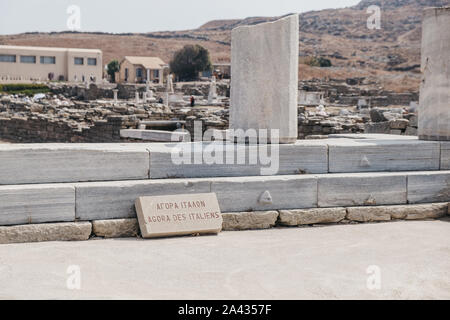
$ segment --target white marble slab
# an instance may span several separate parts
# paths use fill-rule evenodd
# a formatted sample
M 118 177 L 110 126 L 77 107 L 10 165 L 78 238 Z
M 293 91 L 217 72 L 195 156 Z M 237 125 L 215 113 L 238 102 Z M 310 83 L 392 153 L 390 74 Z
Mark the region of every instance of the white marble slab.
M 177 144 L 152 144 L 147 146 L 150 153 L 150 179 L 176 178 L 217 177 L 238 176 L 285 175 L 312 173 L 326 173 L 328 169 L 328 155 L 326 143 L 319 141 L 299 141 L 295 144 L 289 145 L 248 145 L 218 142 Z
M 63 184 L 44 184 L 42 185 L 1 186 L 0 187 L 0 225 L 34 224 L 48 222 L 66 222 L 75 220 L 75 187 Z
M 330 174 L 318 176 L 318 207 L 325 207 L 353 206 L 376 205 L 401 204 L 406 204 L 407 200 L 407 192 L 406 187 L 407 183 L 406 174 L 398 173 L 348 173 L 346 174 Z
M 0 144 L 0 185 L 17 184 L 72 182 L 118 180 L 146 179 L 149 175 L 149 154 L 145 147 L 131 144 Z
M 306 176 L 252 177 L 222 178 L 217 178 L 212 180 L 211 192 L 216 192 L 222 212 L 264 211 L 276 209 L 292 209 L 311 208 L 317 206 L 317 178 L 313 175 L 304 175 Z
M 438 142 L 424 141 L 420 141 L 416 139 L 383 140 L 379 139 L 336 139 L 328 141 L 329 151 L 329 173 L 362 172 L 403 171 L 439 170 L 440 164 L 440 146 Z
M 408 203 L 422 203 L 443 202 L 450 201 L 450 171 L 440 171 L 438 172 L 413 172 L 408 174 Z

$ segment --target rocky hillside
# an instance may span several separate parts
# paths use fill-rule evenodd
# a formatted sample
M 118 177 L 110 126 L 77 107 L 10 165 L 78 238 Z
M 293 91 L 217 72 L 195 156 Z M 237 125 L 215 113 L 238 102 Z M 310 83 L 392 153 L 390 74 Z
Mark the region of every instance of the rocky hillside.
M 378 79 L 380 85 L 396 91 L 416 91 L 419 85 L 421 24 L 422 11 L 425 7 L 450 5 L 450 0 L 362 0 L 358 5 L 349 8 L 324 10 L 302 13 L 300 21 L 300 50 L 301 54 L 300 79 L 324 78 L 372 77 Z M 59 33 L 29 33 L 16 35 L 0 36 L 0 44 L 93 48 L 99 48 L 103 51 L 105 62 L 128 55 L 157 55 L 168 63 L 174 52 L 186 44 L 196 43 L 204 46 L 210 50 L 212 58 L 215 62 L 228 62 L 230 57 L 231 29 L 241 25 L 250 25 L 274 20 L 280 17 L 254 17 L 241 20 L 222 20 L 212 21 L 194 30 L 132 34 L 80 33 L 65 32 Z M 381 30 L 368 30 L 366 21 L 370 15 L 366 10 L 371 4 L 382 7 Z M 332 61 L 333 68 L 324 68 L 310 67 L 304 63 L 312 56 L 326 57 Z

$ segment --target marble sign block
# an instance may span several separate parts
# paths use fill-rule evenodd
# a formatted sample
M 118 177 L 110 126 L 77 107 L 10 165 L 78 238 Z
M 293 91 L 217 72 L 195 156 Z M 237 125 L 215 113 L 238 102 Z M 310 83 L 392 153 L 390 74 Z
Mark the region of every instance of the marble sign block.
M 222 223 L 223 221 L 217 198 L 215 193 L 173 195 L 161 196 L 139 197 L 135 204 L 140 227 L 143 238 L 150 238 L 187 235 L 200 234 L 218 234 L 222 229 Z
M 239 130 L 259 130 L 263 129 L 272 130 L 279 130 L 279 143 L 296 143 L 298 132 L 297 123 L 299 32 L 299 16 L 295 14 L 276 21 L 252 26 L 241 26 L 232 30 L 232 66 L 230 120 L 230 129 Z M 270 130 L 267 135 L 271 136 Z

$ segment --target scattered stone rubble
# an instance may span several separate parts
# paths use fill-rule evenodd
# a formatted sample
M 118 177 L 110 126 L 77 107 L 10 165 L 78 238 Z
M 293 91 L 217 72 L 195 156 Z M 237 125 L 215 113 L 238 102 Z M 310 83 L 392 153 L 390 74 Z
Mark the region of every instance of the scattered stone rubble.
M 224 108 L 195 107 L 195 108 L 177 105 L 169 107 L 162 103 L 153 103 L 137 102 L 133 100 L 119 100 L 115 103 L 112 99 L 79 100 L 78 96 L 69 99 L 64 93 L 54 93 L 45 95 L 42 99 L 35 99 L 20 95 L 0 95 L 0 138 L 17 142 L 33 143 L 40 142 L 116 142 L 120 141 L 120 129 L 139 128 L 142 121 L 151 120 L 175 120 L 186 121 L 186 127 L 193 128 L 193 122 L 199 120 L 203 122 L 207 128 L 213 127 L 223 129 L 228 126 L 228 110 Z M 75 87 L 75 91 L 83 92 L 83 88 Z
M 299 82 L 299 90 L 307 92 L 320 92 L 329 104 L 337 106 L 356 106 L 361 102 L 365 103 L 367 107 L 385 107 L 397 105 L 409 106 L 411 102 L 419 101 L 419 92 L 412 92 L 398 93 L 391 91 L 385 90 L 381 84 L 374 79 L 364 78 L 348 78 L 346 79 L 329 79 L 325 80 L 315 79 Z
M 326 138 L 328 134 L 349 133 L 360 133 L 364 132 L 364 123 L 367 119 L 356 112 L 351 111 L 348 109 L 342 109 L 339 111 L 326 111 L 326 107 L 320 106 L 314 109 L 302 107 L 298 107 L 299 113 L 298 119 L 299 131 L 299 138 L 302 139 Z
M 229 81 L 221 80 L 214 86 L 219 100 L 212 105 L 208 104 L 208 98 L 211 82 L 175 83 L 175 91 L 168 105 L 159 99 L 164 99 L 166 90 L 163 86 L 151 88 L 154 93 L 153 102 L 145 102 L 141 99 L 136 101 L 136 92 L 143 98 L 146 90 L 145 85 L 89 85 L 51 84 L 51 93 L 35 98 L 27 97 L 23 95 L 0 95 L 0 139 L 16 142 L 117 142 L 125 140 L 120 135 L 120 129 L 153 129 L 174 131 L 173 127 L 152 126 L 152 122 L 163 121 L 180 122 L 179 128 L 183 127 L 189 131 L 193 137 L 195 121 L 201 121 L 203 130 L 212 129 L 223 130 L 229 128 Z M 333 80 L 331 85 L 314 80 L 307 82 L 301 82 L 300 87 L 305 90 L 315 90 L 323 92 L 323 100 L 318 102 L 318 106 L 298 106 L 299 139 L 325 138 L 328 134 L 351 133 L 383 133 L 409 135 L 417 135 L 417 117 L 415 107 L 375 107 L 372 99 L 372 109 L 367 105 L 361 105 L 362 90 L 346 82 L 340 84 Z M 196 107 L 190 107 L 189 99 L 192 94 L 196 100 Z M 345 98 L 357 103 L 344 105 L 335 102 L 342 102 Z M 410 105 L 408 101 L 417 98 L 411 93 L 403 105 Z M 118 90 L 118 101 L 114 100 L 113 88 Z M 356 97 L 351 99 L 342 97 L 349 94 Z M 363 94 L 376 94 L 370 91 Z M 399 102 L 391 99 L 390 102 Z
M 411 109 L 405 108 L 388 109 L 384 108 L 374 108 L 369 111 L 371 123 L 365 123 L 365 133 L 384 133 L 402 135 L 417 135 L 418 121 L 417 113 L 411 111 Z

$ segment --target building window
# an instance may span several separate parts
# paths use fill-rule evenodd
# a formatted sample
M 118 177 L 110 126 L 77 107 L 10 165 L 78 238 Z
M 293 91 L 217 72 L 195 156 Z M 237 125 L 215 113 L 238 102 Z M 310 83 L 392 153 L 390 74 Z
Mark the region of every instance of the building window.
M 88 58 L 87 63 L 88 61 L 88 65 L 95 66 L 97 65 L 97 59 L 95 58 Z
M 47 56 L 41 56 L 40 59 L 40 63 L 43 64 L 54 64 L 56 63 L 56 59 L 55 57 Z
M 16 56 L 14 55 L 2 55 L 4 54 L 0 55 L 0 62 L 6 62 L 15 63 L 16 61 Z
M 84 65 L 84 58 L 75 57 L 74 60 L 74 64 L 77 65 Z
M 35 64 L 36 62 L 36 56 L 20 56 L 20 62 L 23 63 L 28 63 Z
M 159 78 L 159 70 L 153 70 L 153 77 L 155 78 Z
M 142 76 L 142 68 L 137 68 L 136 71 L 136 77 L 141 78 Z

